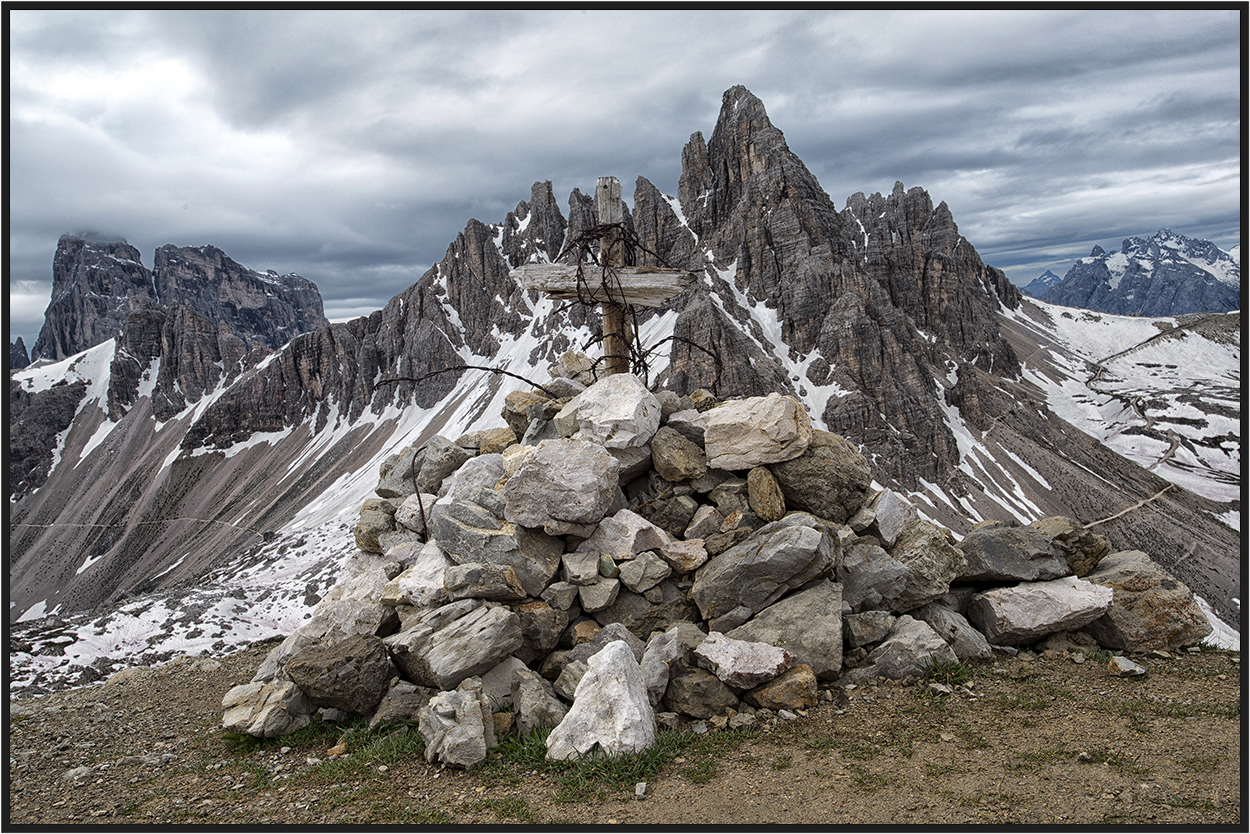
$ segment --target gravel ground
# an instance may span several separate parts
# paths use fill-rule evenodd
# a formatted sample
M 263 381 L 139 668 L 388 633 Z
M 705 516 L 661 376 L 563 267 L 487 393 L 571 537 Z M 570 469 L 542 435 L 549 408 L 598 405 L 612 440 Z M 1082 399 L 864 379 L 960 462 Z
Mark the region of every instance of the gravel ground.
M 100 685 L 9 703 L 8 824 L 318 824 L 322 823 L 735 824 L 961 824 L 974 823 L 1224 825 L 1242 830 L 1241 653 L 1220 651 L 1134 656 L 1150 673 L 1139 678 L 1116 678 L 1091 657 L 1081 664 L 1065 654 L 1023 655 L 973 667 L 974 676 L 945 696 L 926 685 L 866 685 L 844 692 L 793 720 L 684 737 L 662 767 L 648 776 L 641 800 L 633 777 L 587 777 L 500 752 L 486 766 L 468 773 L 427 765 L 414 732 L 371 737 L 330 728 L 293 739 L 238 745 L 219 729 L 221 696 L 232 686 L 248 680 L 273 641 L 213 661 L 184 657 L 162 667 L 129 670 Z M 330 755 L 345 740 L 346 753 Z

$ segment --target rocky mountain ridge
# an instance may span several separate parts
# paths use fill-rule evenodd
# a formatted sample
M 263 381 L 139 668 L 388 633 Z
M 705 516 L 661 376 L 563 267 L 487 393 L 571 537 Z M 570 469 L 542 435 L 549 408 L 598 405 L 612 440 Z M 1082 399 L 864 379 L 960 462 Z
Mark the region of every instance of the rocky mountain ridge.
M 139 251 L 124 241 L 69 234 L 61 236 L 53 261 L 53 289 L 44 324 L 31 352 L 31 359 L 60 360 L 112 339 L 128 317 L 131 298 L 144 298 L 170 309 L 185 305 L 217 325 L 226 327 L 250 349 L 256 343 L 271 350 L 279 348 L 295 335 L 328 325 L 316 285 L 296 274 L 279 275 L 271 270 L 263 273 L 241 266 L 214 246 L 188 247 L 163 246 L 156 250 L 152 271 L 143 266 Z
M 707 387 L 721 397 L 793 394 L 823 429 L 837 432 L 861 448 L 882 483 L 910 497 L 921 514 L 961 535 L 981 520 L 1070 516 L 1099 527 L 1119 548 L 1139 548 L 1179 575 L 1230 620 L 1235 620 L 1237 534 L 1222 523 L 1223 503 L 1178 489 L 1157 495 L 1169 482 L 1124 459 L 1052 412 L 1043 389 L 1020 374 L 1038 347 L 1013 317 L 1032 315 L 1000 270 L 984 265 L 945 207 L 917 188 L 853 198 L 838 212 L 747 89 L 728 90 L 710 142 L 695 133 L 687 145 L 678 197 L 667 197 L 641 176 L 625 219 L 649 259 L 698 272 L 700 281 L 665 307 L 638 315 L 640 340 L 652 352 L 645 380 L 683 393 Z M 119 341 L 92 349 L 50 372 L 11 376 L 11 400 L 53 392 L 67 403 L 41 436 L 51 470 L 36 489 L 27 481 L 11 510 L 10 620 L 120 605 L 129 595 L 201 588 L 205 576 L 245 562 L 255 569 L 283 561 L 276 549 L 335 529 L 371 487 L 368 476 L 395 445 L 486 426 L 523 382 L 465 366 L 490 366 L 529 378 L 573 347 L 593 352 L 599 326 L 596 309 L 560 304 L 521 289 L 508 273 L 522 263 L 552 259 L 595 222 L 593 199 L 574 190 L 564 219 L 547 183 L 540 183 L 500 224 L 470 220 L 440 262 L 380 311 L 295 337 L 283 350 L 212 373 L 213 357 L 238 355 L 201 325 L 176 364 L 188 381 L 183 406 L 156 385 L 171 359 L 118 344 L 155 345 L 152 334 L 191 326 L 190 314 L 177 327 L 138 306 Z M 345 544 L 326 545 L 327 560 L 343 555 Z M 133 353 L 135 371 L 113 370 Z
M 1089 256 L 1074 263 L 1060 282 L 1034 297 L 1051 303 L 1123 315 L 1169 316 L 1196 313 L 1224 313 L 1241 308 L 1240 261 L 1208 241 L 1195 239 L 1164 229 L 1146 238 L 1134 237 L 1125 239 L 1119 251 L 1110 253 L 1096 245 Z

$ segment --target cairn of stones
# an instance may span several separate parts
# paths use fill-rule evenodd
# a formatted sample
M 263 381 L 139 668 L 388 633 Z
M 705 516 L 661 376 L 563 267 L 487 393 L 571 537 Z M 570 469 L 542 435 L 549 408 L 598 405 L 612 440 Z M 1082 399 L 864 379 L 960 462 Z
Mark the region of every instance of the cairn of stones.
M 800 402 L 778 394 L 720 402 L 707 391 L 654 393 L 629 373 L 593 380 L 590 359 L 570 351 L 550 368 L 551 383 L 507 395 L 502 427 L 401 449 L 382 464 L 375 497 L 364 501 L 354 533 L 358 549 L 310 618 L 267 656 L 250 683 L 233 688 L 223 700 L 223 728 L 256 736 L 282 736 L 311 722 L 365 716 L 371 726 L 416 722 L 429 762 L 467 769 L 481 762 L 502 734 L 548 727 L 547 756 L 558 759 L 638 751 L 652 745 L 658 727 L 724 728 L 784 719 L 833 697 L 833 688 L 890 680 L 917 681 L 936 665 L 983 660 L 1027 646 L 1084 652 L 1170 650 L 1196 643 L 1212 630 L 1187 588 L 1139 551 L 1111 552 L 1107 541 L 1067 517 L 1044 518 L 1029 524 L 983 522 L 962 539 L 922 518 L 901 494 L 874 488 L 868 462 L 852 442 L 814 427 Z

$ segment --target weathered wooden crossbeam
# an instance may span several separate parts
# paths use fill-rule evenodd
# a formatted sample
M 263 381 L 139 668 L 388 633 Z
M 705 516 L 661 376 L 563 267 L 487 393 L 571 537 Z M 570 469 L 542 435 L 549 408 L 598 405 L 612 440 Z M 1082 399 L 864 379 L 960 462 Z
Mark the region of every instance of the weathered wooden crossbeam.
M 552 264 L 528 264 L 511 271 L 512 278 L 525 288 L 542 292 L 556 300 L 579 300 L 590 303 L 613 303 L 657 307 L 691 286 L 696 280 L 695 274 L 685 270 L 654 267 L 617 267 L 610 270 L 606 288 L 602 269 L 594 264 L 583 264 L 583 282 L 579 284 L 576 265 Z

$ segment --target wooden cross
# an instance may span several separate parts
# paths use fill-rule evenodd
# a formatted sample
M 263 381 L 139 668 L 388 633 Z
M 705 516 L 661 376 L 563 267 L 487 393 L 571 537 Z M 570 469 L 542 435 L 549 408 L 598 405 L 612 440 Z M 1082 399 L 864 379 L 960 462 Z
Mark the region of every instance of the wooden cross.
M 632 336 L 626 305 L 658 307 L 693 284 L 696 279 L 694 273 L 684 270 L 653 267 L 624 267 L 624 242 L 617 230 L 611 230 L 600 239 L 600 265 L 604 271 L 602 280 L 579 280 L 579 267 L 575 264 L 527 264 L 509 273 L 522 287 L 542 292 L 554 299 L 601 303 L 604 355 L 607 375 L 629 372 L 629 346 Z M 596 210 L 599 224 L 618 226 L 624 221 L 620 181 L 615 177 L 599 177 L 596 190 Z

